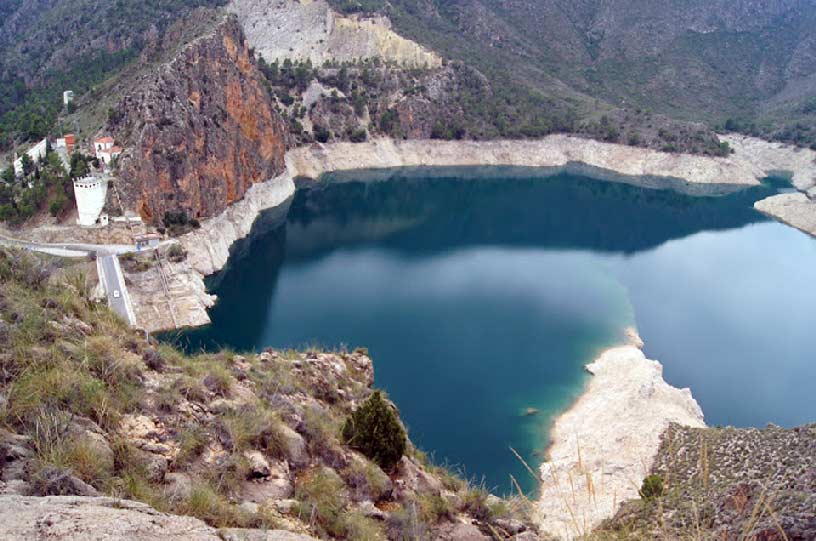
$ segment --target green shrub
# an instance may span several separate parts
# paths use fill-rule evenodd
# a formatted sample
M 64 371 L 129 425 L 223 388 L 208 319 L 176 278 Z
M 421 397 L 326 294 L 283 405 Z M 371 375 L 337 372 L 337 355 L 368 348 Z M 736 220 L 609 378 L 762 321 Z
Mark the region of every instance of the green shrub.
M 424 495 L 419 497 L 420 516 L 425 522 L 432 523 L 438 522 L 442 519 L 450 520 L 454 517 L 455 511 L 451 502 L 440 495 L 434 494 Z
M 229 370 L 222 364 L 213 363 L 212 367 L 203 379 L 203 385 L 211 392 L 218 396 L 225 397 L 229 396 L 230 392 L 233 388 L 234 380 Z
M 386 496 L 390 488 L 390 479 L 377 465 L 367 460 L 354 460 L 344 469 L 340 472 L 352 494 L 353 499 L 356 501 L 371 500 L 375 502 Z
M 345 538 L 349 541 L 385 541 L 386 537 L 380 526 L 375 520 L 366 517 L 358 512 L 353 512 L 345 515 L 343 519 L 345 534 Z
M 351 131 L 349 135 L 351 142 L 358 143 L 364 142 L 367 140 L 368 136 L 367 130 L 363 128 L 359 128 Z
M 175 461 L 177 465 L 183 468 L 190 462 L 196 459 L 206 448 L 209 437 L 208 433 L 201 427 L 194 425 L 190 425 L 181 431 L 178 438 L 179 451 Z
M 127 360 L 123 357 L 119 346 L 111 336 L 90 336 L 85 343 L 85 362 L 90 372 L 98 378 L 109 385 L 114 386 L 137 380 L 140 374 L 140 368 L 137 362 Z
M 406 434 L 395 413 L 383 398 L 381 392 L 376 391 L 346 420 L 342 431 L 344 442 L 356 449 L 375 462 L 386 471 L 392 470 L 404 454 L 406 447 Z
M 118 422 L 118 414 L 111 408 L 112 400 L 103 383 L 82 371 L 60 366 L 42 371 L 32 371 L 23 375 L 12 389 L 8 414 L 15 423 L 25 424 L 42 408 L 58 409 L 64 406 L 73 413 L 90 418 L 104 427 L 113 426 Z
M 187 253 L 180 244 L 172 244 L 167 251 L 167 257 L 170 261 L 175 262 L 180 262 L 186 259 Z
M 100 447 L 95 445 L 86 437 L 70 434 L 72 416 L 64 411 L 43 409 L 31 421 L 29 431 L 36 454 L 37 470 L 34 477 L 40 477 L 40 481 L 53 477 L 53 473 L 58 471 L 75 476 L 88 483 L 98 487 L 105 487 L 113 475 L 112 464 L 100 455 Z
M 191 376 L 183 375 L 176 380 L 174 386 L 183 397 L 188 401 L 202 403 L 208 400 L 207 390 L 201 380 Z
M 286 443 L 283 423 L 278 414 L 260 405 L 224 414 L 221 419 L 222 425 L 229 438 L 229 445 L 233 451 L 240 451 L 251 449 L 263 451 L 275 457 L 282 458 L 286 455 Z
M 462 495 L 461 506 L 461 511 L 466 513 L 479 520 L 488 520 L 492 518 L 492 511 L 488 502 L 488 492 L 480 488 L 471 488 Z
M 399 508 L 389 513 L 386 525 L 389 539 L 409 540 L 430 538 L 428 525 L 419 516 L 418 503 L 411 501 L 404 503 L 404 507 Z
M 204 474 L 212 487 L 216 489 L 218 493 L 230 497 L 240 492 L 242 483 L 250 478 L 251 471 L 251 467 L 247 458 L 241 453 L 233 453 L 233 454 L 220 457 Z
M 60 215 L 64 211 L 67 206 L 68 202 L 66 197 L 64 194 L 60 193 L 50 202 L 49 207 L 49 212 L 51 216 L 56 217 Z
M 319 125 L 314 125 L 314 136 L 317 141 L 321 143 L 326 143 L 331 137 L 331 133 L 328 129 L 324 127 Z
M 662 478 L 658 475 L 649 475 L 644 479 L 639 493 L 642 499 L 647 501 L 662 496 L 664 492 L 664 486 Z
M 203 482 L 194 486 L 188 498 L 181 506 L 180 510 L 184 514 L 190 515 L 200 519 L 214 527 L 239 527 L 245 524 L 246 518 L 240 510 L 232 505 L 209 484 Z
M 321 458 L 327 463 L 333 464 L 338 462 L 338 458 L 342 453 L 337 441 L 338 425 L 330 411 L 319 407 L 312 407 L 304 410 L 302 424 L 299 429 L 305 438 L 307 442 L 310 453 Z
M 344 481 L 332 469 L 323 467 L 311 470 L 300 476 L 295 486 L 295 498 L 300 502 L 299 513 L 305 521 L 314 518 L 327 533 L 333 536 L 344 536 L 346 529 L 343 514 L 347 504 Z

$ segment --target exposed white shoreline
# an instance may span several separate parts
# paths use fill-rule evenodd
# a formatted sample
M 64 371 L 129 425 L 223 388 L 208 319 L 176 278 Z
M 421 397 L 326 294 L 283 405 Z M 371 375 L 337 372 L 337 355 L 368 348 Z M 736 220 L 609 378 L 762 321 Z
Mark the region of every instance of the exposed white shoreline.
M 812 236 L 816 237 L 816 200 L 810 198 L 806 193 L 799 192 L 774 195 L 754 203 L 754 208 L 760 212 L 766 215 Z M 815 190 L 811 188 L 811 192 Z
M 188 253 L 188 261 L 173 266 L 172 272 L 179 276 L 177 292 L 171 302 L 179 306 L 175 318 L 179 326 L 195 326 L 209 323 L 207 310 L 216 299 L 205 293 L 204 277 L 220 270 L 226 265 L 232 243 L 248 235 L 259 213 L 286 203 L 295 192 L 294 178 L 302 177 L 315 179 L 328 172 L 407 167 L 457 167 L 502 166 L 539 168 L 536 174 L 555 174 L 565 170 L 587 173 L 602 179 L 653 188 L 668 188 L 692 194 L 706 194 L 740 189 L 758 184 L 760 178 L 771 172 L 787 170 L 798 186 L 815 181 L 809 152 L 745 137 L 726 137 L 736 152 L 729 157 L 719 158 L 682 154 L 674 154 L 562 135 L 553 135 L 540 140 L 460 141 L 447 141 L 378 139 L 363 143 L 316 144 L 292 149 L 286 154 L 286 171 L 278 177 L 254 186 L 237 202 L 218 216 L 204 221 L 201 228 L 179 239 Z M 159 317 L 139 322 L 152 331 L 175 327 L 169 317 Z M 154 296 L 164 296 L 159 290 L 152 296 L 148 291 L 134 299 L 137 304 L 157 303 Z M 167 309 L 152 309 L 143 313 L 160 314 Z
M 755 209 L 770 217 L 813 236 L 816 236 L 816 199 L 816 162 L 816 151 L 792 147 L 785 145 L 742 136 L 730 136 L 725 138 L 742 159 L 769 173 L 780 173 L 790 176 L 792 184 L 798 193 L 781 194 L 772 196 L 754 203 Z
M 569 541 L 589 532 L 603 520 L 613 516 L 622 501 L 638 497 L 638 488 L 649 470 L 659 448 L 661 434 L 672 422 L 695 427 L 704 427 L 703 413 L 688 389 L 677 389 L 667 384 L 662 378 L 662 366 L 659 362 L 647 359 L 639 348 L 642 343 L 633 331 L 633 344 L 609 349 L 585 368 L 593 375 L 584 392 L 572 406 L 555 420 L 552 429 L 552 444 L 548 451 L 548 460 L 540 466 L 540 496 L 536 505 L 536 518 L 543 530 Z
M 731 186 L 739 188 L 758 184 L 758 178 L 762 176 L 753 164 L 730 158 L 716 158 L 684 154 L 675 154 L 563 135 L 552 135 L 539 140 L 457 141 L 406 140 L 379 139 L 365 143 L 338 143 L 300 147 L 289 152 L 287 162 L 294 176 L 317 178 L 324 173 L 360 169 L 380 169 L 400 167 L 434 167 L 501 166 L 544 168 L 548 173 L 556 174 L 568 168 L 575 170 L 590 170 L 601 179 L 623 182 L 650 187 L 664 187 L 667 179 L 677 181 L 673 187 L 682 191 L 696 192 L 698 186 Z

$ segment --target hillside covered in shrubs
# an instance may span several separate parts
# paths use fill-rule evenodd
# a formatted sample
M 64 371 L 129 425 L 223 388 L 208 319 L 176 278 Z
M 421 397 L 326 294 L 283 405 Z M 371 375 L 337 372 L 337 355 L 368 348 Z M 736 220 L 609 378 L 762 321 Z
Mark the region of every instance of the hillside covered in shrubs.
M 530 541 L 541 538 L 527 517 L 528 504 L 523 497 L 505 501 L 433 464 L 408 439 L 395 407 L 380 391 L 372 391 L 373 365 L 366 351 L 270 351 L 243 355 L 228 351 L 212 354 L 187 355 L 129 328 L 104 305 L 91 300 L 85 262 L 68 266 L 23 253 L 0 250 L 0 498 L 62 496 L 87 497 L 106 513 L 112 508 L 105 496 L 143 502 L 162 512 L 195 517 L 215 528 L 292 531 L 322 539 L 374 540 L 433 539 L 513 539 Z M 136 505 L 124 502 L 118 509 L 129 509 Z

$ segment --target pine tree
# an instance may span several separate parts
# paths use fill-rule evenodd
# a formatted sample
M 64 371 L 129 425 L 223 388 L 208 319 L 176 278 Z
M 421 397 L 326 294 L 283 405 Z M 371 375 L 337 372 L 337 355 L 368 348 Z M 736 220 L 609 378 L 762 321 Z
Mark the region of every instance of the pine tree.
M 346 420 L 342 433 L 344 441 L 353 448 L 356 449 L 375 462 L 386 471 L 393 469 L 405 452 L 407 441 L 406 434 L 395 413 L 383 398 L 381 392 L 376 391 Z

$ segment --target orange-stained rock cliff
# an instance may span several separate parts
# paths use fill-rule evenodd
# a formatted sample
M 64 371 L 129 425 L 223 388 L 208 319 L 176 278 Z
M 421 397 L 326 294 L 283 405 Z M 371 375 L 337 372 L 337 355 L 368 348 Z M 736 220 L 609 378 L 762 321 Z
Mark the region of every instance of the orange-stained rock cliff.
M 145 220 L 160 224 L 166 212 L 184 211 L 188 217 L 200 219 L 217 215 L 231 203 L 241 198 L 252 184 L 265 181 L 279 174 L 284 169 L 284 156 L 289 140 L 286 124 L 276 111 L 239 25 L 233 17 L 225 17 L 214 22 L 209 29 L 178 52 L 172 60 L 154 67 L 146 82 L 124 97 L 110 116 L 109 128 L 126 149 L 121 159 L 118 188 L 126 207 L 136 209 Z

